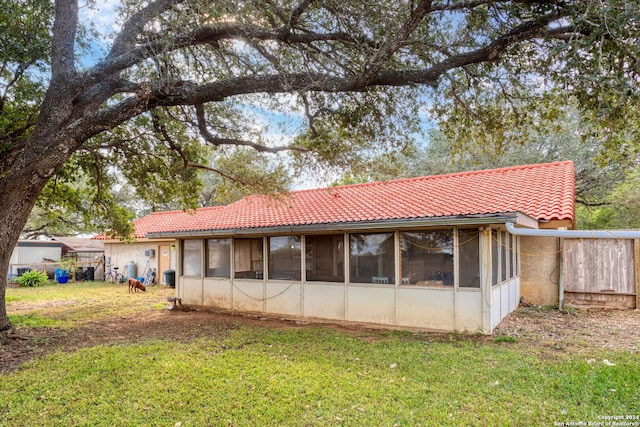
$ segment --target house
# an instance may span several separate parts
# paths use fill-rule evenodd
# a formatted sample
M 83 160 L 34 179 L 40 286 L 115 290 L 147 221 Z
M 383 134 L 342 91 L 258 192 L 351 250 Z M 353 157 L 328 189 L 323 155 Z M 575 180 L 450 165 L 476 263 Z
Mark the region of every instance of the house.
M 151 270 L 155 271 L 155 283 L 165 284 L 165 271 L 175 270 L 175 258 L 176 238 L 172 237 L 150 240 L 146 236 L 150 233 L 167 228 L 167 222 L 171 223 L 175 219 L 175 214 L 170 212 L 155 212 L 133 221 L 134 235 L 131 241 L 113 237 L 105 233 L 92 237 L 93 240 L 102 242 L 104 249 L 106 274 L 115 268 L 126 277 L 144 277 Z M 188 215 L 181 210 L 181 214 Z
M 163 219 L 146 230 L 146 242 L 176 241 L 177 294 L 186 305 L 295 318 L 410 328 L 491 333 L 503 318 L 518 307 L 521 296 L 521 254 L 529 251 L 520 237 L 507 232 L 506 223 L 529 228 L 574 228 L 574 164 L 568 161 L 299 191 L 277 197 L 251 196 L 226 206 L 199 209 L 191 213 L 176 211 L 149 215 Z

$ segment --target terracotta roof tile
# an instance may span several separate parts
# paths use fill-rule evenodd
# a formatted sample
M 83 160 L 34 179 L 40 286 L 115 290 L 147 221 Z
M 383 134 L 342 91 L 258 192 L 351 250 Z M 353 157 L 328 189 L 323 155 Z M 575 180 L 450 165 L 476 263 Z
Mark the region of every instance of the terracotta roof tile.
M 160 212 L 154 213 L 135 222 L 137 236 L 143 236 L 149 233 L 262 228 L 285 226 L 350 223 L 356 222 L 461 216 L 514 212 L 520 212 L 541 221 L 558 220 L 574 221 L 574 167 L 572 161 L 558 162 L 397 180 L 291 192 L 278 198 L 263 196 L 250 196 L 226 206 L 198 209 L 193 215 L 182 211 Z
M 197 227 L 199 223 L 205 224 L 209 222 L 212 217 L 214 212 L 224 207 L 222 206 L 200 208 L 194 211 L 175 210 L 171 211 L 154 212 L 133 221 L 134 231 L 134 237 L 137 239 L 144 238 L 148 233 L 161 232 L 168 230 L 175 229 L 177 224 L 185 225 L 189 224 L 190 227 Z M 104 232 L 92 238 L 94 240 L 110 240 Z

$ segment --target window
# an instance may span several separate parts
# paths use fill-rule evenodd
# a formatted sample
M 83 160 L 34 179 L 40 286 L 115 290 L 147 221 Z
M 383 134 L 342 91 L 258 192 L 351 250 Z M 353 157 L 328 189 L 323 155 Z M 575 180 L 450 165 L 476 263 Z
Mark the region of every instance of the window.
M 500 258 L 501 266 L 501 279 L 503 282 L 508 280 L 511 278 L 509 269 L 510 265 L 509 254 L 509 246 L 508 239 L 509 235 L 504 230 L 500 230 L 500 248 L 501 254 Z
M 301 280 L 301 240 L 300 236 L 279 236 L 269 238 L 269 279 L 280 280 Z
M 217 277 L 230 278 L 230 254 L 231 240 L 227 238 L 228 239 L 208 239 L 206 249 L 207 253 L 206 258 L 207 264 L 206 277 Z
M 520 267 L 519 263 L 518 242 L 518 236 L 514 235 L 512 235 L 512 246 L 511 246 L 513 253 L 513 258 L 512 256 L 513 264 L 513 272 L 514 276 L 519 276 L 520 274 L 519 267 Z
M 517 275 L 517 254 L 514 256 L 517 241 L 515 237 L 503 230 L 492 229 L 491 232 L 492 285 L 497 285 L 511 279 Z
M 183 250 L 182 268 L 184 276 L 195 276 L 200 277 L 202 274 L 201 264 L 202 264 L 201 254 L 202 250 L 202 244 L 201 240 L 190 239 L 190 240 L 182 240 Z
M 452 286 L 454 277 L 453 272 L 454 267 L 453 258 L 453 230 L 443 230 L 441 231 L 407 232 L 400 233 L 402 272 L 402 284 L 406 284 L 426 286 Z
M 459 265 L 459 287 L 470 288 L 480 288 L 480 243 L 479 230 L 475 229 L 473 230 L 458 230 L 458 243 Z
M 499 237 L 498 230 L 492 228 L 491 233 L 491 258 L 492 266 L 491 270 L 492 274 L 492 285 L 495 286 L 500 283 L 499 270 Z
M 249 279 L 263 279 L 263 273 L 264 269 L 263 262 L 263 238 L 243 238 L 241 239 L 234 239 L 234 277 L 240 279 L 244 278 Z
M 395 283 L 394 240 L 394 233 L 377 233 L 375 234 L 350 234 L 350 282 L 357 283 L 391 284 Z
M 515 259 L 514 255 L 515 241 L 516 236 L 509 234 L 506 235 L 508 246 L 508 256 L 510 268 L 510 273 L 509 278 L 513 278 L 517 276 Z
M 344 235 L 314 235 L 305 237 L 306 248 L 305 252 L 306 256 L 305 264 L 307 281 L 344 282 L 345 277 L 344 268 Z

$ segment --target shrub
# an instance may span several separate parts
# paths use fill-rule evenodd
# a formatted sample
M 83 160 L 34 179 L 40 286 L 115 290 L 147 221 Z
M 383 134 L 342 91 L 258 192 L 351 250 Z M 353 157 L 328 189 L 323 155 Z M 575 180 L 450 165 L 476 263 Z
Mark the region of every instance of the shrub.
M 25 287 L 31 287 L 40 286 L 44 284 L 48 283 L 48 277 L 46 273 L 39 271 L 33 270 L 25 273 L 21 276 L 14 279 L 20 286 Z

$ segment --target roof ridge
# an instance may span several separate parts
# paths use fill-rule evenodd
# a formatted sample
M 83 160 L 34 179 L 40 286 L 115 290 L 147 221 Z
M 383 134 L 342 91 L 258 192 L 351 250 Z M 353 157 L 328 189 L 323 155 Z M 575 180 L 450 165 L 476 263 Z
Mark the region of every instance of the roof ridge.
M 502 173 L 506 171 L 510 171 L 539 168 L 544 167 L 559 166 L 563 164 L 569 164 L 573 165 L 573 161 L 569 160 L 551 162 L 509 166 L 498 168 L 455 172 L 442 174 L 428 175 L 413 177 L 401 178 L 382 181 L 375 181 L 343 185 L 290 191 L 290 194 L 298 194 L 310 192 L 326 191 L 367 186 L 371 186 L 395 183 L 402 183 L 421 180 L 442 179 L 458 176 L 469 176 L 483 174 L 491 174 Z
M 226 205 L 217 205 L 215 206 L 210 206 L 200 207 L 193 209 L 178 209 L 166 211 L 155 211 L 136 219 L 136 220 L 141 219 L 147 217 L 151 215 L 170 215 L 178 213 L 189 213 L 189 211 L 197 211 L 197 212 L 201 211 L 212 210 L 222 208 Z
M 502 173 L 506 171 L 510 171 L 530 169 L 534 169 L 546 167 L 559 166 L 564 164 L 569 165 L 573 165 L 573 161 L 569 160 L 562 161 L 557 161 L 553 162 L 519 165 L 507 166 L 499 168 L 485 169 L 481 169 L 468 171 L 464 171 L 447 174 L 436 175 L 426 176 L 421 178 L 436 178 L 449 177 L 459 175 L 470 175 L 489 174 L 493 174 Z

